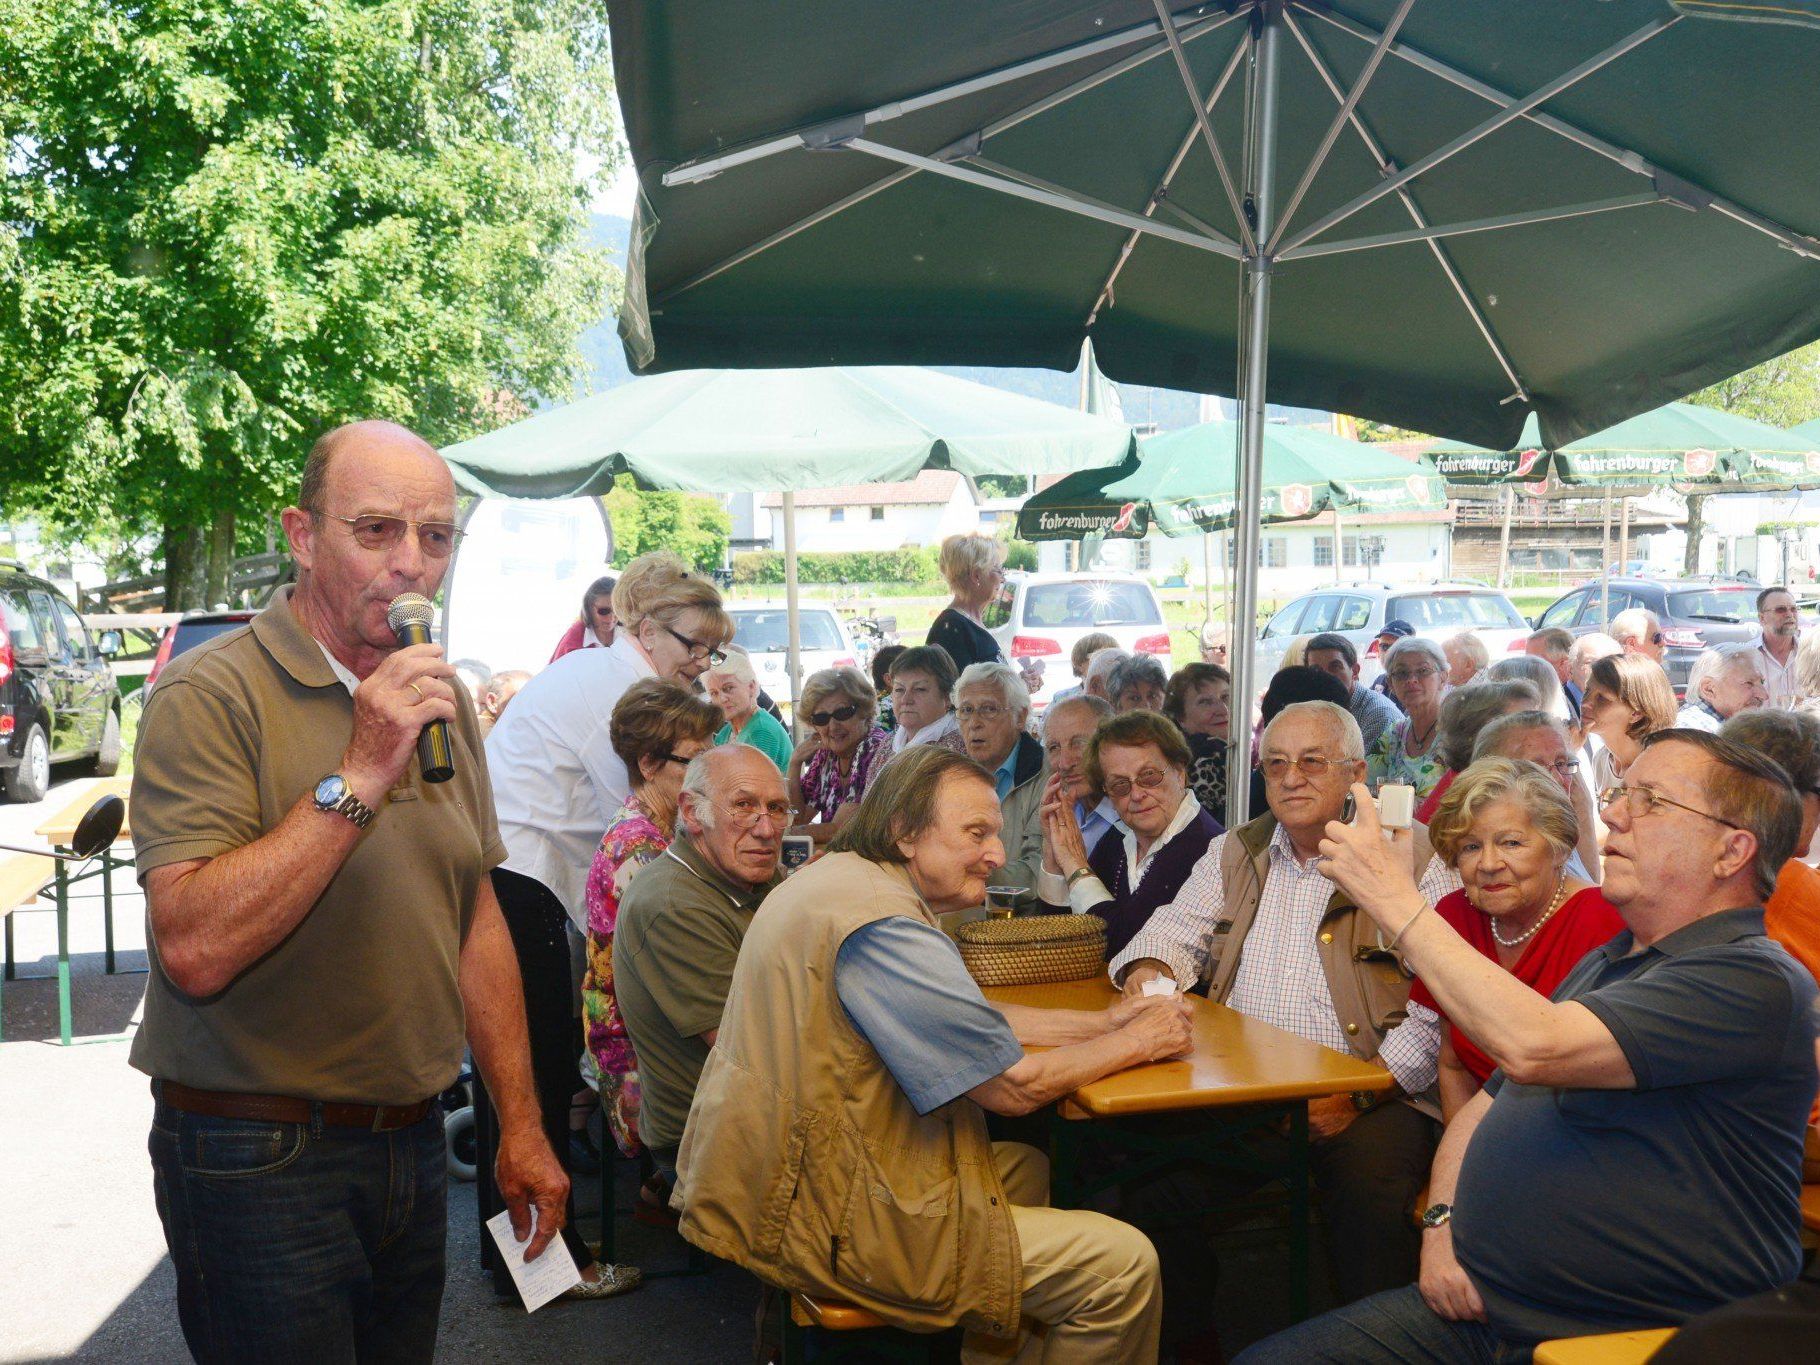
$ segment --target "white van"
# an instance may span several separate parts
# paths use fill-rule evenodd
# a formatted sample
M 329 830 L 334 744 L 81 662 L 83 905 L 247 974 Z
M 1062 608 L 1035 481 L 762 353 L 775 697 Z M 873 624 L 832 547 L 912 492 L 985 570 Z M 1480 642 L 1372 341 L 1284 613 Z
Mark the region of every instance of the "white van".
M 984 623 L 1014 668 L 1031 658 L 1044 664 L 1042 687 L 1032 695 L 1035 709 L 1044 710 L 1056 692 L 1076 686 L 1071 660 L 1072 646 L 1083 636 L 1097 632 L 1109 633 L 1126 652 L 1156 654 L 1168 669 L 1172 648 L 1160 602 L 1147 580 L 1133 575 L 1104 573 L 1008 574 L 1003 593 L 985 610 Z

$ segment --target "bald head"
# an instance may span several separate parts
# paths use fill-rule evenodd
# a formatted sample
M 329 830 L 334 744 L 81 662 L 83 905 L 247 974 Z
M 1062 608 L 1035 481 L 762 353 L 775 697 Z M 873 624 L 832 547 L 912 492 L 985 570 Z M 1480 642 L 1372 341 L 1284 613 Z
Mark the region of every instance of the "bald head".
M 323 512 L 337 489 L 335 472 L 341 463 L 357 462 L 363 464 L 376 457 L 418 464 L 428 473 L 433 466 L 435 475 L 446 482 L 453 497 L 453 480 L 439 454 L 427 441 L 404 426 L 388 421 L 375 419 L 353 422 L 331 429 L 317 439 L 306 458 L 297 505 L 310 512 Z M 347 461 L 337 460 L 345 454 Z

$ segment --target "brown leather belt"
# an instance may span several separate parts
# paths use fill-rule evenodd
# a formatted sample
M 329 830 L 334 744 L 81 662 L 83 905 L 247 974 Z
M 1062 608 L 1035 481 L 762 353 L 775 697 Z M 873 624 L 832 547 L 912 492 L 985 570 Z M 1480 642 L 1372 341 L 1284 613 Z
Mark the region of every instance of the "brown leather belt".
M 401 1129 L 419 1122 L 429 1111 L 435 1097 L 404 1106 L 380 1106 L 332 1102 L 315 1102 L 293 1097 L 206 1091 L 161 1079 L 153 1086 L 158 1097 L 178 1110 L 211 1117 L 308 1124 L 319 1114 L 321 1123 L 327 1126 L 357 1128 L 378 1132 Z

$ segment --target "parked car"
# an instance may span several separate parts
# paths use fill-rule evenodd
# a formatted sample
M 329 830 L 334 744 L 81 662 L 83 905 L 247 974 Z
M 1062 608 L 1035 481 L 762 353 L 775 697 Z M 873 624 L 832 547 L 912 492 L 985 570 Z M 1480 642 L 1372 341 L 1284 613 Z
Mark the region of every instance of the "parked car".
M 9 799 L 21 802 L 41 801 L 49 790 L 52 763 L 87 760 L 98 775 L 113 775 L 121 758 L 120 694 L 107 657 L 119 651 L 120 636 L 109 630 L 97 640 L 64 595 L 53 584 L 10 562 L 0 562 L 0 780 Z
M 982 620 L 1013 667 L 1033 658 L 1043 662 L 1043 682 L 1032 698 L 1036 711 L 1044 710 L 1057 691 L 1076 686 L 1070 658 L 1073 645 L 1085 635 L 1099 631 L 1111 635 L 1124 651 L 1155 654 L 1168 666 L 1172 648 L 1159 600 L 1147 580 L 1131 575 L 1102 573 L 1008 574 L 1003 592 L 986 610 Z
M 246 625 L 259 613 L 254 610 L 191 611 L 164 633 L 150 670 L 141 688 L 141 699 L 149 697 L 161 673 L 171 659 L 206 641 Z
M 1299 636 L 1333 632 L 1346 636 L 1359 652 L 1362 683 L 1371 683 L 1382 670 L 1376 636 L 1390 620 L 1403 620 L 1414 626 L 1418 635 L 1439 641 L 1470 629 L 1484 641 L 1493 660 L 1514 647 L 1520 649 L 1531 628 L 1503 592 L 1476 581 L 1464 580 L 1410 585 L 1391 585 L 1365 581 L 1338 583 L 1301 594 L 1273 614 L 1260 634 L 1256 655 L 1260 690 L 1279 666 L 1290 644 Z
M 1604 596 L 1609 600 L 1609 617 L 1602 607 L 1601 584 L 1596 581 L 1577 587 L 1560 597 L 1536 618 L 1537 627 L 1562 627 L 1581 635 L 1605 629 L 1608 619 L 1627 609 L 1642 607 L 1654 612 L 1662 627 L 1666 648 L 1663 664 L 1678 696 L 1684 694 L 1691 663 L 1710 646 L 1754 639 L 1759 633 L 1755 602 L 1762 585 L 1725 577 L 1663 578 L 1613 577 Z
M 759 603 L 743 602 L 727 606 L 735 625 L 734 642 L 747 651 L 763 690 L 771 695 L 788 719 L 795 699 L 787 674 L 788 614 L 784 601 Z M 859 666 L 859 653 L 832 602 L 799 598 L 799 642 L 801 675 L 804 679 L 818 670 L 843 665 Z

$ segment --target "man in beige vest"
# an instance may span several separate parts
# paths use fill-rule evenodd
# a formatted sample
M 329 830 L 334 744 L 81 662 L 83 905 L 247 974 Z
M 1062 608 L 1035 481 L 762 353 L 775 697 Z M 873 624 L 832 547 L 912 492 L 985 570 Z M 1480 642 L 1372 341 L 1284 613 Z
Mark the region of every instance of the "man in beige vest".
M 1410 977 L 1399 956 L 1383 947 L 1375 927 L 1322 873 L 1317 850 L 1327 822 L 1340 819 L 1349 787 L 1365 773 L 1358 723 L 1346 709 L 1323 701 L 1286 707 L 1264 731 L 1260 752 L 1270 813 L 1215 840 L 1172 903 L 1161 908 L 1110 965 L 1113 980 L 1131 994 L 1154 976 L 1173 977 L 1183 989 L 1205 981 L 1209 998 L 1326 1046 L 1386 1066 L 1398 1083 L 1390 1092 L 1314 1099 L 1309 1105 L 1314 1177 L 1323 1191 L 1335 1281 L 1343 1302 L 1408 1283 L 1416 1275 L 1420 1243 L 1408 1217 L 1436 1147 L 1438 1109 L 1432 1100 L 1440 1037 L 1435 1013 L 1407 1001 Z M 1434 900 L 1459 886 L 1457 877 L 1432 855 L 1420 826 L 1411 845 L 1423 893 Z M 1180 1258 L 1165 1255 L 1166 1270 Z
M 1023 1115 L 1111 1071 L 1187 1052 L 1189 1013 L 1181 1000 L 1126 1001 L 1100 1013 L 991 1006 L 979 992 L 935 915 L 981 904 L 988 879 L 1005 861 L 992 776 L 970 758 L 931 744 L 906 751 L 886 767 L 828 854 L 771 893 L 753 920 L 742 947 L 715 1044 L 704 1066 L 678 1156 L 677 1205 L 685 1238 L 778 1286 L 854 1303 L 909 1331 L 969 1328 L 963 1359 L 1095 1365 L 1156 1360 L 1160 1306 L 1155 1252 L 1141 1232 L 1098 1213 L 1047 1208 L 1048 1163 L 1034 1148 L 988 1140 L 984 1111 Z M 1052 1049 L 1026 1057 L 1026 1044 Z

